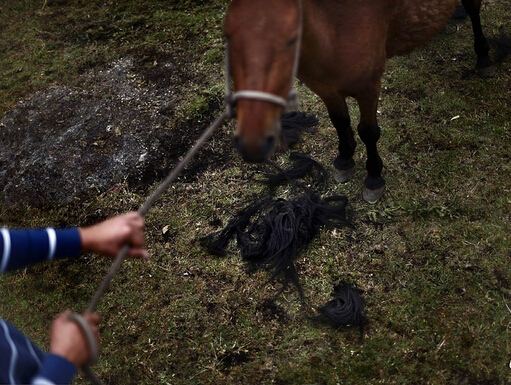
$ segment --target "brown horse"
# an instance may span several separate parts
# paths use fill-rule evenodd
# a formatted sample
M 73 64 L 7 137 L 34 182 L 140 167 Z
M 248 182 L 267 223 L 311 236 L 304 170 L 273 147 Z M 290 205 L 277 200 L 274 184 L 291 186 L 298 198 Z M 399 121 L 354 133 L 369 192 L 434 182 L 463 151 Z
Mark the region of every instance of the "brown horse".
M 375 203 L 382 195 L 386 183 L 381 175 L 383 164 L 377 150 L 377 142 L 380 136 L 376 115 L 382 75 L 388 58 L 408 52 L 429 40 L 445 26 L 455 9 L 458 0 L 232 0 L 225 19 L 225 32 L 228 48 L 228 72 L 233 79 L 235 92 L 230 100 L 236 105 L 237 121 L 235 144 L 244 159 L 253 162 L 262 161 L 273 152 L 280 128 L 280 118 L 295 75 L 323 100 L 339 138 L 339 155 L 334 162 L 334 177 L 339 182 L 345 182 L 353 176 L 354 165 L 353 156 L 356 144 L 345 99 L 349 96 L 356 99 L 360 110 L 359 136 L 366 146 L 367 154 L 366 168 L 368 175 L 365 181 L 364 199 Z M 488 56 L 489 46 L 482 32 L 479 15 L 481 0 L 463 0 L 463 4 L 471 17 L 475 39 L 475 50 L 478 57 L 476 65 L 482 75 L 491 72 L 491 61 Z

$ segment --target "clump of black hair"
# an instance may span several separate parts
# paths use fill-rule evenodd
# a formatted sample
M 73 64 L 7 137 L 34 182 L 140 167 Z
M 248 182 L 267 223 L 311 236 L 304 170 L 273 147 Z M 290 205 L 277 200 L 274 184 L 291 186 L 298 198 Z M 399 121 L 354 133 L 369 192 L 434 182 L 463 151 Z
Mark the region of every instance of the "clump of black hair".
M 345 326 L 358 326 L 362 328 L 363 322 L 363 311 L 364 305 L 361 295 L 362 291 L 354 285 L 345 282 L 335 286 L 332 295 L 331 293 L 332 299 L 318 309 L 318 310 L 321 315 L 315 319 L 319 321 L 331 324 L 336 327 Z
M 281 150 L 292 148 L 298 142 L 302 131 L 309 132 L 318 124 L 318 120 L 316 116 L 297 111 L 286 113 L 284 113 L 281 119 L 281 135 L 279 145 Z
M 348 199 L 344 196 L 323 197 L 327 184 L 327 173 L 323 166 L 304 154 L 294 152 L 289 155 L 293 166 L 285 170 L 274 163 L 266 162 L 267 167 L 262 173 L 264 177 L 259 181 L 268 186 L 268 194 L 258 197 L 237 212 L 223 229 L 200 239 L 201 244 L 214 256 L 224 256 L 231 240 L 235 238 L 243 260 L 256 268 L 264 268 L 272 273 L 270 281 L 283 276 L 283 291 L 289 282 L 296 287 L 303 301 L 303 294 L 295 264 L 298 255 L 305 250 L 322 228 L 342 228 L 351 225 Z M 340 326 L 362 325 L 363 303 L 360 290 L 350 283 L 335 286 L 332 299 L 318 309 L 319 315 L 316 320 Z M 307 130 L 317 124 L 317 119 L 301 113 L 296 113 L 284 117 L 282 122 L 284 143 L 288 146 L 298 140 L 299 135 L 297 131 L 305 125 Z M 277 188 L 286 183 L 292 186 L 292 198 L 287 200 L 276 197 Z M 306 177 L 308 182 L 303 182 Z
M 345 196 L 334 196 L 323 198 L 311 188 L 307 188 L 302 185 L 294 185 L 302 192 L 294 198 L 289 200 L 274 198 L 272 194 L 249 204 L 238 212 L 222 230 L 202 238 L 201 243 L 212 255 L 223 256 L 230 241 L 235 235 L 238 247 L 244 260 L 256 266 L 264 268 L 270 271 L 273 279 L 282 274 L 285 278 L 285 282 L 293 282 L 302 296 L 302 290 L 299 284 L 297 271 L 294 262 L 301 251 L 305 249 L 322 228 L 339 228 L 351 225 L 347 211 L 348 201 Z M 281 170 L 277 173 L 267 173 L 264 183 L 268 184 L 271 191 L 284 181 L 292 181 L 314 171 L 323 189 L 326 185 L 326 172 L 322 166 L 303 154 L 292 153 L 291 157 L 294 162 L 294 166 L 287 170 Z

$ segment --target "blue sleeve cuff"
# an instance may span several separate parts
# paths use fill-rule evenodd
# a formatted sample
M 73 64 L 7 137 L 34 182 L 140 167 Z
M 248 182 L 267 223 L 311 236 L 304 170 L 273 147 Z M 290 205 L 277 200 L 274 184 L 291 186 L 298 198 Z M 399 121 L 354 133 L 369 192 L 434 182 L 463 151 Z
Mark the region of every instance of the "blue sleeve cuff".
M 43 364 L 39 372 L 32 382 L 34 384 L 43 383 L 64 384 L 69 385 L 77 373 L 77 369 L 76 366 L 66 359 L 57 355 L 47 354 L 43 362 Z
M 81 240 L 78 228 L 70 228 L 68 229 L 63 229 L 55 230 L 57 241 L 55 254 L 55 258 L 58 259 L 68 257 L 75 257 L 80 255 L 81 251 Z

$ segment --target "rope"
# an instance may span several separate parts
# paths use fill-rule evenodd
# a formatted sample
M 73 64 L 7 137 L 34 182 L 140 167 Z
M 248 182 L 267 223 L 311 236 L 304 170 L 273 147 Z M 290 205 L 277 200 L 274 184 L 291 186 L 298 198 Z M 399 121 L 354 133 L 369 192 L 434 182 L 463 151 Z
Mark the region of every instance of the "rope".
M 137 212 L 143 217 L 161 195 L 165 192 L 169 185 L 177 179 L 177 177 L 183 169 L 212 135 L 215 130 L 227 119 L 233 118 L 233 106 L 238 99 L 243 98 L 251 98 L 267 101 L 278 104 L 285 108 L 287 104 L 296 104 L 296 92 L 293 85 L 298 69 L 303 29 L 303 17 L 302 4 L 301 0 L 297 0 L 299 16 L 298 25 L 298 34 L 297 45 L 295 50 L 291 81 L 291 90 L 286 100 L 280 97 L 266 92 L 251 90 L 245 90 L 232 94 L 230 87 L 229 46 L 227 43 L 226 56 L 226 109 L 204 132 L 195 144 L 148 199 L 145 203 Z M 88 307 L 85 312 L 85 314 L 93 313 L 99 301 L 107 290 L 111 282 L 119 270 L 125 258 L 129 249 L 129 245 L 125 244 L 121 249 L 92 299 Z M 81 368 L 94 385 L 103 385 L 103 383 L 91 370 L 89 365 L 93 363 L 97 359 L 98 347 L 88 325 L 82 317 L 74 313 L 70 319 L 78 324 L 87 338 L 92 359 Z
M 100 378 L 99 379 L 91 369 L 90 365 L 96 362 L 99 356 L 99 346 L 86 320 L 80 315 L 76 313 L 69 314 L 69 319 L 77 324 L 80 328 L 86 338 L 89 347 L 90 355 L 89 362 L 81 368 L 84 373 L 90 380 L 93 385 L 104 385 Z
M 201 136 L 196 143 L 170 173 L 166 178 L 147 200 L 143 206 L 137 212 L 142 216 L 144 216 L 156 201 L 165 191 L 172 182 L 174 182 L 183 169 L 212 135 L 215 130 L 226 120 L 227 115 L 224 111 Z M 129 245 L 125 245 L 118 254 L 107 275 L 104 279 L 89 305 L 85 313 L 93 313 L 100 299 L 107 289 L 111 281 L 117 273 L 128 252 Z
M 183 169 L 193 158 L 199 150 L 207 141 L 211 137 L 215 130 L 229 118 L 229 112 L 226 110 L 205 130 L 195 144 L 169 174 L 154 192 L 150 196 L 138 211 L 141 216 L 144 216 L 157 200 L 176 179 Z M 82 316 L 75 313 L 70 315 L 70 320 L 74 321 L 80 328 L 83 332 L 88 342 L 91 357 L 88 363 L 81 368 L 84 373 L 94 385 L 103 385 L 103 383 L 91 370 L 90 365 L 96 361 L 99 354 L 99 347 L 89 326 Z M 97 290 L 84 314 L 89 314 L 94 312 L 99 301 L 107 290 L 112 280 L 118 272 L 126 256 L 130 246 L 127 244 L 122 247 L 110 268 L 108 273 L 105 277 Z

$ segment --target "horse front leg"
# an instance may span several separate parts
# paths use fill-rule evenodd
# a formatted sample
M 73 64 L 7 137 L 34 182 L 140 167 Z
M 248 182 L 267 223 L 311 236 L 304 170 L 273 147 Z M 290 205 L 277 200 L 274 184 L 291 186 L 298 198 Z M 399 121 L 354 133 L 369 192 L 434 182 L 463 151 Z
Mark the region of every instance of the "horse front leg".
M 495 71 L 492 61 L 489 56 L 489 44 L 483 32 L 480 17 L 481 0 L 462 0 L 462 3 L 471 19 L 474 36 L 474 49 L 477 55 L 477 60 L 476 67 L 478 74 L 481 78 L 489 78 L 495 75 Z
M 367 154 L 366 169 L 368 173 L 367 177 L 364 183 L 364 187 L 363 196 L 364 200 L 370 203 L 375 203 L 381 198 L 385 189 L 385 181 L 381 175 L 383 167 L 383 162 L 377 150 L 377 143 L 380 137 L 381 130 L 378 125 L 376 117 L 379 93 L 380 88 L 378 83 L 377 87 L 357 99 L 360 111 L 360 122 L 358 126 L 358 133 L 361 139 L 365 143 Z
M 334 161 L 334 179 L 340 183 L 344 183 L 350 180 L 354 174 L 355 164 L 353 157 L 356 146 L 356 141 L 354 137 L 347 105 L 344 98 L 336 95 L 337 96 L 325 97 L 322 98 L 327 108 L 331 120 L 337 132 L 339 141 L 338 148 L 339 154 Z

